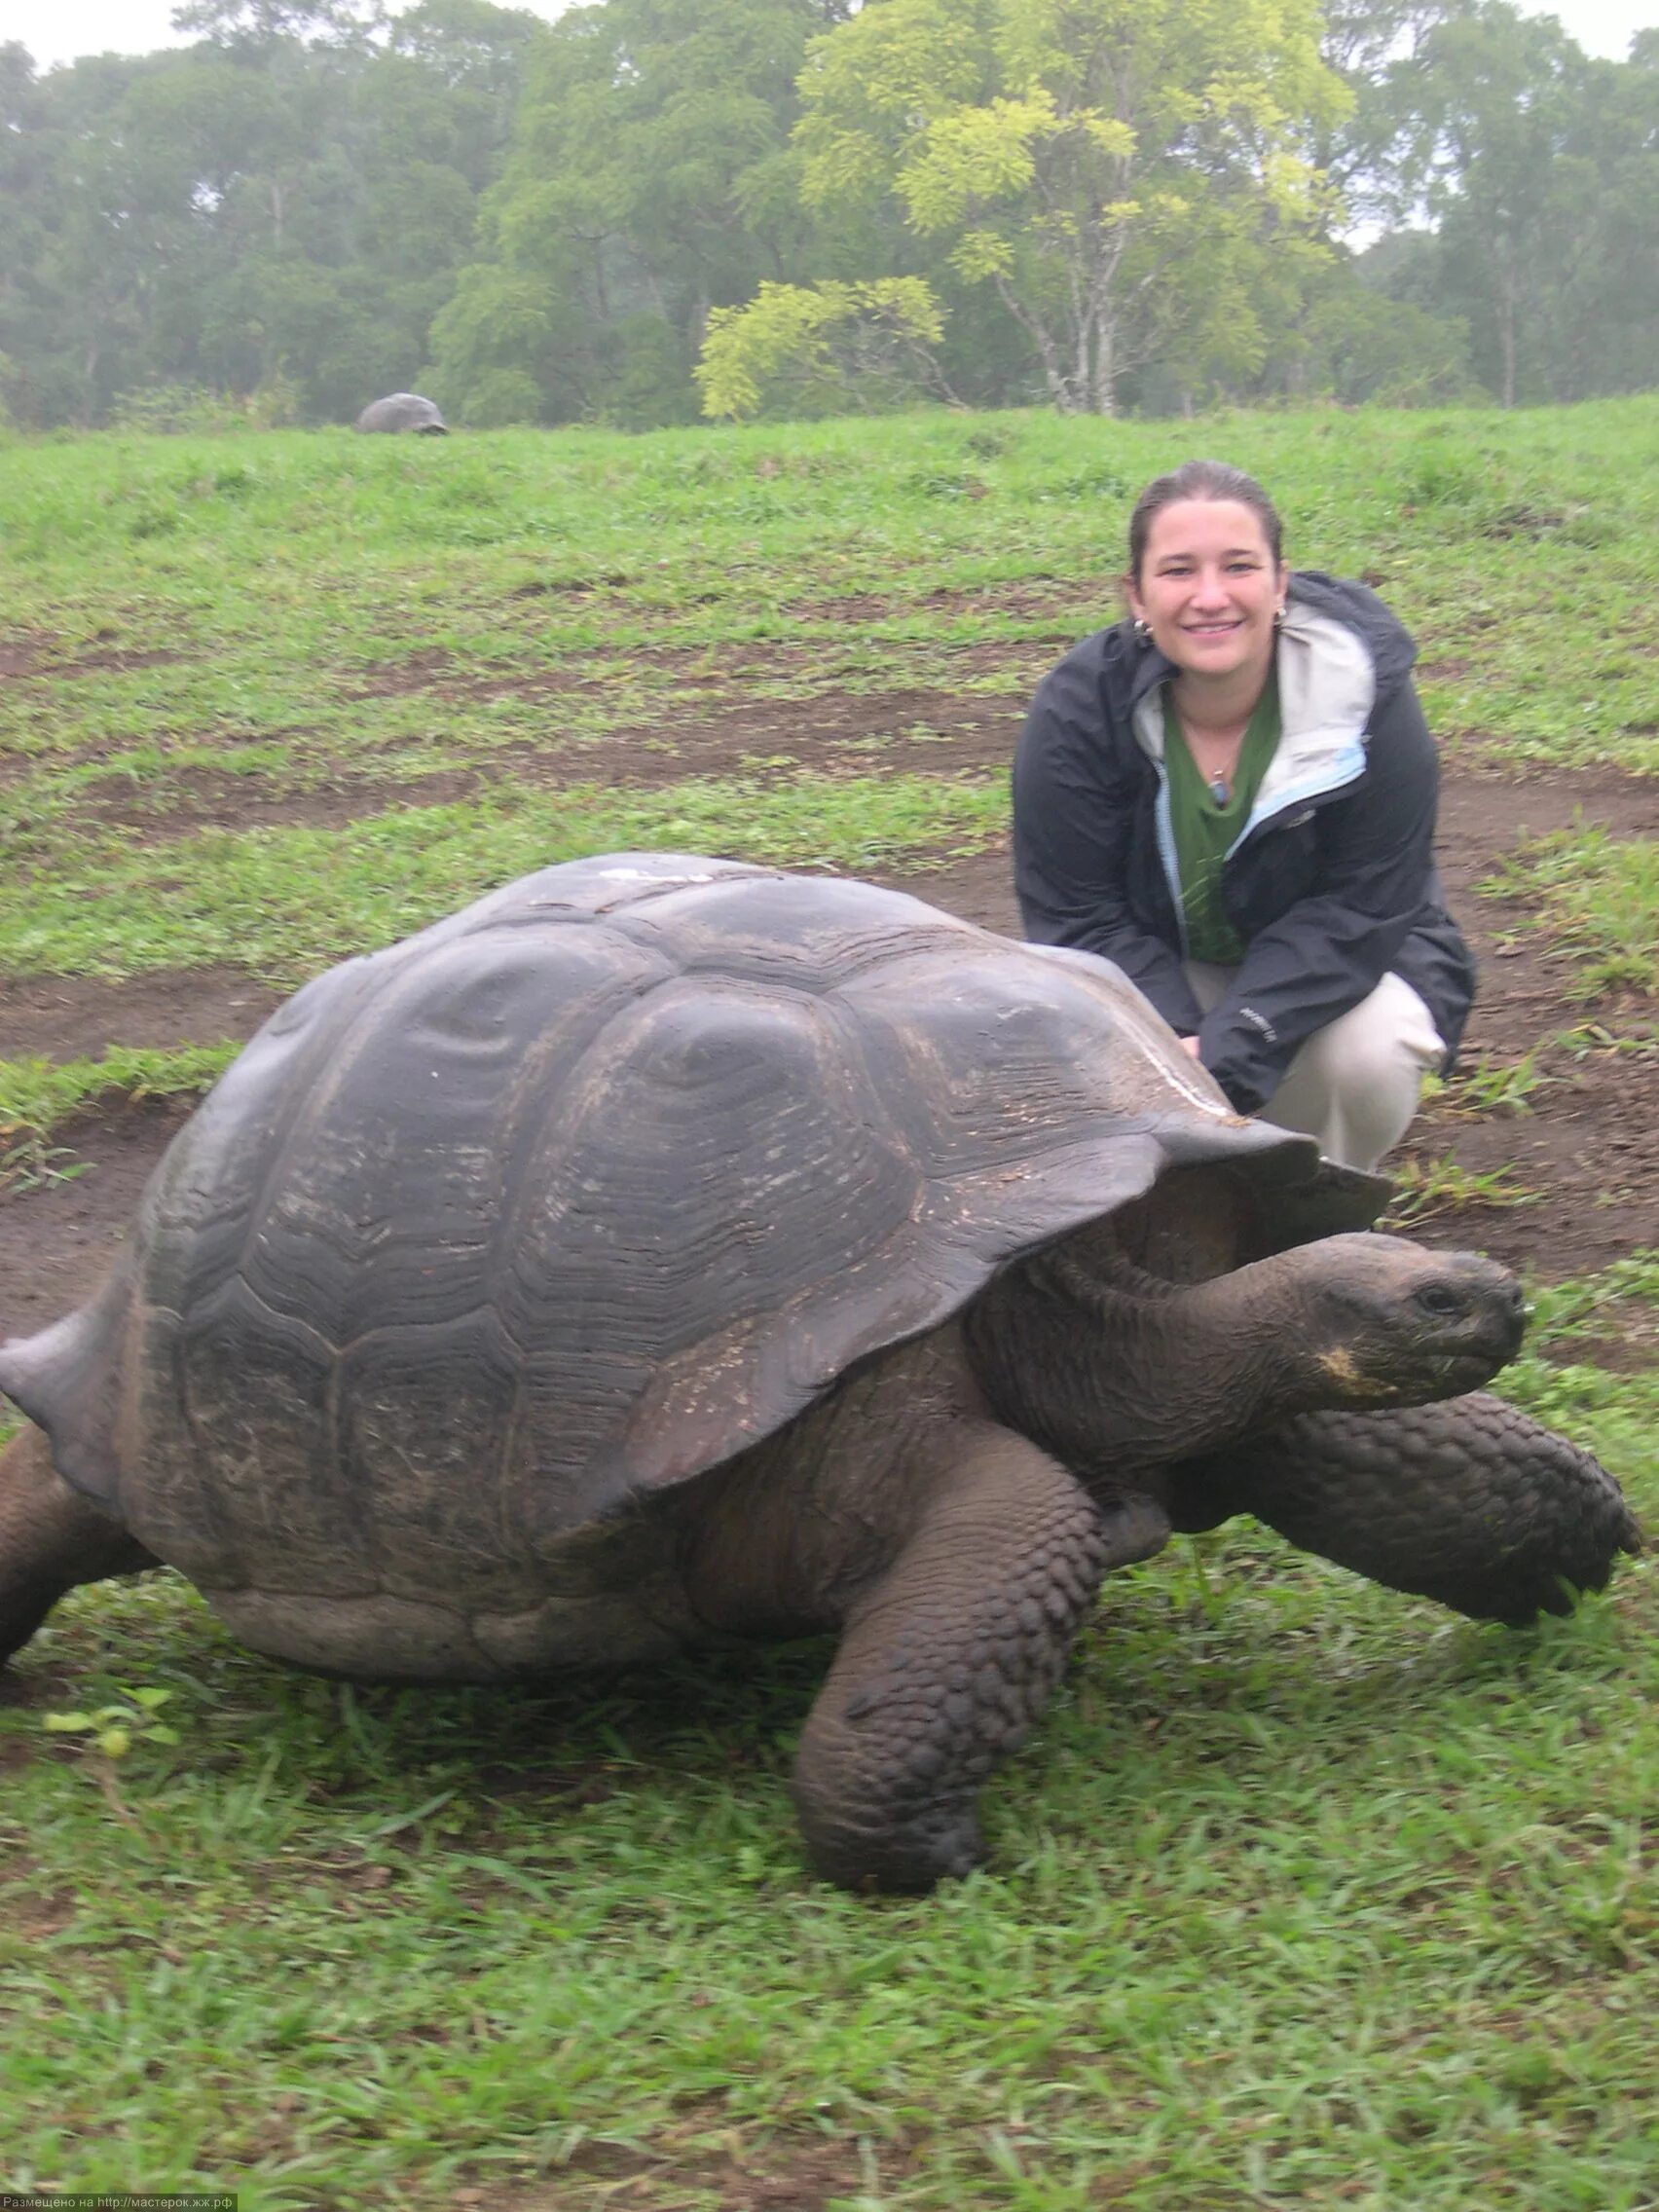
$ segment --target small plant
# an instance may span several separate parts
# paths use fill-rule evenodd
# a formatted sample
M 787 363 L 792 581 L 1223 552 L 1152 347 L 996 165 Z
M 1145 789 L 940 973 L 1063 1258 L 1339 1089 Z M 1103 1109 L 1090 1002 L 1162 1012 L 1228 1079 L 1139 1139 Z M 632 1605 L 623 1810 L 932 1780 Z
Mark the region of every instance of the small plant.
M 1631 1033 L 1619 1034 L 1597 1022 L 1586 1022 L 1557 1034 L 1554 1043 L 1579 1062 L 1598 1053 L 1645 1058 L 1659 1057 L 1659 1030 L 1650 1025 L 1638 1025 Z
M 172 1691 L 164 1688 L 123 1685 L 122 1698 L 92 1711 L 49 1711 L 41 1717 L 45 1732 L 90 1738 L 92 1748 L 113 1760 L 127 1755 L 135 1742 L 176 1746 L 181 1741 L 178 1732 L 154 1716 L 171 1699 Z
M 66 1182 L 86 1172 L 92 1163 L 76 1159 L 68 1147 L 48 1145 L 41 1130 L 22 1123 L 0 1123 L 0 1197 L 20 1196 L 51 1184 Z
M 1418 1225 L 1440 1214 L 1469 1206 L 1507 1208 L 1534 1202 L 1539 1195 L 1517 1180 L 1513 1168 L 1506 1166 L 1483 1172 L 1470 1171 L 1448 1156 L 1431 1161 L 1411 1157 L 1394 1167 L 1395 1196 L 1386 1213 L 1388 1223 Z
M 62 1180 L 84 1171 L 86 1163 L 68 1166 L 55 1163 L 69 1158 L 66 1148 L 48 1146 L 47 1139 L 61 1124 L 100 1096 L 121 1091 L 132 1103 L 174 1094 L 200 1094 L 211 1087 L 240 1048 L 230 1042 L 218 1046 L 166 1049 L 111 1048 L 100 1059 L 53 1062 L 40 1055 L 16 1061 L 0 1060 L 0 1192 L 27 1190 L 46 1180 Z
M 1554 1079 L 1545 1076 L 1537 1066 L 1539 1048 L 1535 1047 L 1512 1065 L 1496 1061 L 1484 1054 L 1474 1067 L 1442 1087 L 1438 1100 L 1444 1112 L 1472 1117 L 1499 1116 L 1516 1117 L 1532 1112 L 1532 1094 Z

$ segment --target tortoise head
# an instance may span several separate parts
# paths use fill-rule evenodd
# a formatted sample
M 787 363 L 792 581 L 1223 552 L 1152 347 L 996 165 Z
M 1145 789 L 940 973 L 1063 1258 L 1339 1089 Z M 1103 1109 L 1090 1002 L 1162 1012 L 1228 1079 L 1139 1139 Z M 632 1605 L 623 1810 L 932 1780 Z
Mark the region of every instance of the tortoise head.
M 1477 1253 L 1430 1251 L 1394 1236 L 1368 1233 L 1325 1238 L 1262 1264 L 1261 1273 L 1285 1274 L 1286 1318 L 1301 1335 L 1307 1386 L 1315 1402 L 1326 1405 L 1415 1404 L 1454 1396 L 1478 1388 L 1517 1354 L 1525 1331 L 1525 1302 L 1521 1286 L 1508 1271 Z M 1247 1269 L 1235 1280 L 1241 1293 L 1257 1270 Z

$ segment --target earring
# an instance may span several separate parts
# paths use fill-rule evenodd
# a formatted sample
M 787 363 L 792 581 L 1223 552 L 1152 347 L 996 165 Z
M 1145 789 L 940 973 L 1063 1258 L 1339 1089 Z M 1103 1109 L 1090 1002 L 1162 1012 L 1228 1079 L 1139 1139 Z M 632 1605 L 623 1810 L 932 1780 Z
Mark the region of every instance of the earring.
M 1272 620 L 1274 630 L 1282 630 L 1286 617 L 1286 606 L 1281 603 L 1276 608 Z
M 1152 641 L 1151 627 L 1143 617 L 1137 617 L 1133 620 L 1132 629 L 1137 645 L 1143 648 L 1149 646 Z

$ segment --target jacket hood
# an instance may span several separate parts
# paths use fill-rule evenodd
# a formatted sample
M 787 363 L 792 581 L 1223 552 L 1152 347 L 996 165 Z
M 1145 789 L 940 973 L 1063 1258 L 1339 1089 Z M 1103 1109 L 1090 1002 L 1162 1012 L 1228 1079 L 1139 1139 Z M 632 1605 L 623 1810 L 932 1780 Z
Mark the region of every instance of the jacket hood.
M 1291 575 L 1287 596 L 1290 601 L 1344 625 L 1361 640 L 1372 662 L 1378 691 L 1388 690 L 1410 672 L 1418 655 L 1414 639 L 1402 623 L 1368 585 L 1314 571 L 1294 571 Z
M 1292 807 L 1356 784 L 1365 774 L 1369 724 L 1380 699 L 1405 680 L 1416 654 L 1410 634 L 1368 587 L 1312 571 L 1293 572 L 1275 650 L 1281 735 L 1238 841 L 1246 839 L 1260 823 Z M 1130 672 L 1128 719 L 1140 749 L 1158 764 L 1163 757 L 1163 715 L 1157 687 L 1176 670 L 1162 653 L 1135 643 L 1130 625 L 1123 625 L 1106 638 L 1101 672 L 1108 684 L 1121 676 L 1123 653 L 1137 654 L 1141 665 Z

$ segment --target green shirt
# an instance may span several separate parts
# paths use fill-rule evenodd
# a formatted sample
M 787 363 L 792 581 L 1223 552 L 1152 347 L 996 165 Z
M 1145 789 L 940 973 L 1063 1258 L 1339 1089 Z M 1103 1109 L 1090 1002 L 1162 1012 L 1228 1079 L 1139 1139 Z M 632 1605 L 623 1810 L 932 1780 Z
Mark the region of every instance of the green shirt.
M 1172 832 L 1181 886 L 1188 958 L 1233 966 L 1243 958 L 1244 944 L 1225 915 L 1219 895 L 1222 860 L 1245 828 L 1265 772 L 1278 745 L 1281 729 L 1276 675 L 1272 675 L 1246 728 L 1228 799 L 1219 802 L 1203 780 L 1187 744 L 1167 684 L 1163 692 L 1164 756 Z

